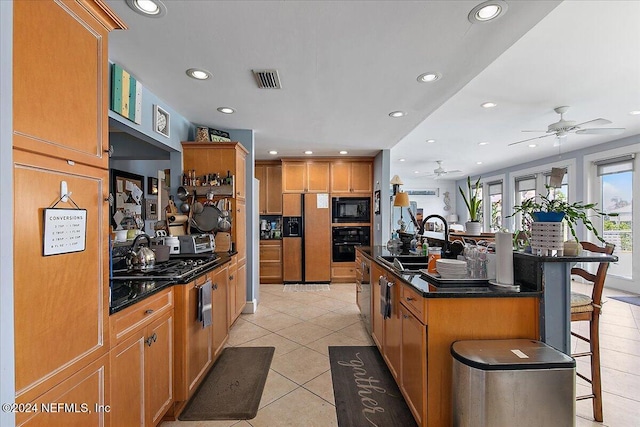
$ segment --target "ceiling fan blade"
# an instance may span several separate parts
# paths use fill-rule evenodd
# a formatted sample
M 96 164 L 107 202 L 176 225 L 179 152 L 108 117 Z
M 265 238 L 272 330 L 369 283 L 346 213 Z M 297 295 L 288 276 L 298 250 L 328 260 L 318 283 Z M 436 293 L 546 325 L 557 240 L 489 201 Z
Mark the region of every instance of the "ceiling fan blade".
M 463 171 L 459 170 L 450 170 L 446 172 L 450 174 L 460 173 Z
M 545 133 L 549 131 L 545 130 L 522 130 L 522 132 L 532 132 Z
M 586 129 L 581 129 L 575 132 L 578 134 L 592 134 L 611 135 L 615 135 L 620 134 L 624 132 L 625 128 L 590 128 Z
M 510 146 L 533 140 L 544 138 L 554 135 L 556 134 L 546 134 L 548 135 L 538 136 L 540 137 L 531 138 L 523 140 L 508 144 L 508 146 Z
M 613 123 L 611 121 L 603 118 L 599 118 L 597 119 L 596 119 L 581 123 L 576 125 L 576 127 L 580 127 L 581 128 L 585 127 L 585 125 L 592 126 L 602 126 L 607 125 Z

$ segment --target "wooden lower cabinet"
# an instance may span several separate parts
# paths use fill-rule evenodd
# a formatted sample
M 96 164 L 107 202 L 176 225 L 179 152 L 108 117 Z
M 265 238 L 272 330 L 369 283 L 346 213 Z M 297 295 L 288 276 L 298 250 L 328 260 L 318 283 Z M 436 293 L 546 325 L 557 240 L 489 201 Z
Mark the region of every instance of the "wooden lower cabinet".
M 38 412 L 28 412 L 24 411 L 16 413 L 16 426 L 67 426 L 74 427 L 97 426 L 109 426 L 111 417 L 111 411 L 114 407 L 114 403 L 109 385 L 110 377 L 110 370 L 109 355 L 106 354 L 80 370 L 33 401 L 25 402 L 17 399 L 15 403 L 24 403 L 38 408 Z M 126 425 L 124 424 L 111 424 L 112 425 Z M 67 403 L 66 407 L 60 406 Z M 140 425 L 139 421 L 134 425 Z
M 174 338 L 173 309 L 156 316 L 151 315 L 141 326 L 128 332 L 110 352 L 111 368 L 111 425 L 116 426 L 138 425 L 153 426 L 158 424 L 173 402 L 173 368 Z M 129 308 L 138 310 L 143 307 L 135 306 Z M 126 315 L 126 310 L 120 313 Z
M 371 267 L 371 296 L 372 304 L 371 311 L 372 333 L 372 337 L 382 354 L 383 352 L 383 325 L 384 327 L 383 318 L 381 313 L 380 296 L 381 296 L 379 282 L 380 277 L 384 275 L 384 271 L 374 262 Z
M 282 240 L 260 240 L 260 283 L 265 283 L 269 284 L 278 283 L 282 283 L 283 279 L 283 273 L 282 268 L 283 264 L 282 249 Z
M 402 370 L 401 375 L 400 386 L 406 401 L 416 420 L 419 425 L 424 425 L 423 422 L 426 418 L 426 389 L 427 377 L 426 373 L 427 363 L 426 345 L 427 341 L 427 327 L 423 324 L 408 310 L 404 306 L 400 305 L 399 314 L 401 325 L 400 337 L 402 350 L 401 355 Z
M 356 279 L 356 268 L 354 262 L 345 262 L 335 263 L 331 262 L 331 282 L 340 283 L 345 283 L 354 282 Z
M 391 313 L 390 317 L 384 320 L 383 337 L 384 345 L 382 354 L 394 378 L 398 381 L 401 373 L 401 348 L 403 344 L 401 308 L 400 301 L 400 285 L 397 280 L 389 276 L 386 279 L 395 284 L 391 287 Z
M 242 312 L 246 304 L 246 295 L 247 297 L 246 285 L 247 281 L 246 262 L 240 262 L 237 255 L 232 255 L 230 265 L 229 263 L 228 306 L 228 324 L 230 328 L 232 325 Z
M 228 337 L 228 298 L 227 293 L 229 286 L 229 279 L 230 277 L 228 267 L 225 266 L 216 270 L 212 274 L 212 327 L 211 331 L 213 348 L 213 359 L 216 360 L 223 349 Z
M 243 310 L 246 305 L 247 295 L 247 272 L 246 263 L 238 263 L 237 271 L 236 286 L 236 296 L 235 315 L 235 319 L 241 314 Z

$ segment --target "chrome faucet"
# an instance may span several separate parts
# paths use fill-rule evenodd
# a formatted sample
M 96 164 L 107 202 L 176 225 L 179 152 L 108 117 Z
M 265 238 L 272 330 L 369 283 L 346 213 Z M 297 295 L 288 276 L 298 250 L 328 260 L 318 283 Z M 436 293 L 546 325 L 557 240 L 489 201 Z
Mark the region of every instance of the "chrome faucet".
M 436 214 L 431 214 L 426 217 L 423 221 L 420 227 L 419 234 L 423 236 L 425 229 L 425 225 L 428 220 L 432 218 L 437 218 L 441 220 L 444 225 L 444 241 L 442 251 L 442 258 L 456 258 L 453 254 L 450 249 L 449 238 L 449 228 L 446 219 L 440 215 Z

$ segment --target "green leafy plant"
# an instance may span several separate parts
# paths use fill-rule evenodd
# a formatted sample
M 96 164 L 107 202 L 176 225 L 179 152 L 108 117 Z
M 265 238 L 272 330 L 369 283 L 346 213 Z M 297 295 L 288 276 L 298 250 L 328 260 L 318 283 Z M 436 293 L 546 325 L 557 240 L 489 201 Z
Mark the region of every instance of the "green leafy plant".
M 518 214 L 521 214 L 521 230 L 530 236 L 531 223 L 534 222 L 533 214 L 537 212 L 561 212 L 565 214 L 563 220 L 567 225 L 574 239 L 579 242 L 576 232 L 576 228 L 580 222 L 602 242 L 607 243 L 600 235 L 591 220 L 589 214 L 599 217 L 607 214 L 597 209 L 596 210 L 597 203 L 590 203 L 586 204 L 582 202 L 569 203 L 563 197 L 550 198 L 551 187 L 546 185 L 547 191 L 547 195 L 540 195 L 539 203 L 534 197 L 523 200 L 521 204 L 513 207 L 513 213 L 507 217 L 513 217 Z
M 481 204 L 482 200 L 479 198 L 480 180 L 480 176 L 473 187 L 469 176 L 467 178 L 467 193 L 459 186 L 459 190 L 463 198 L 469 213 L 469 220 L 473 222 L 478 222 L 481 211 Z

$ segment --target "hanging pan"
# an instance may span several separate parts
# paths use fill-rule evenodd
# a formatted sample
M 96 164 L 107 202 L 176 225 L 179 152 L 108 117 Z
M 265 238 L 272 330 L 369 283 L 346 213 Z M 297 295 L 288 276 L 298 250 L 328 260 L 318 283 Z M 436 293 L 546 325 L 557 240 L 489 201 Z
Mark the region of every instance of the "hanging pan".
M 216 231 L 220 216 L 220 212 L 215 206 L 207 205 L 203 207 L 202 212 L 198 214 L 194 214 L 191 222 L 191 226 L 201 233 L 208 233 Z

